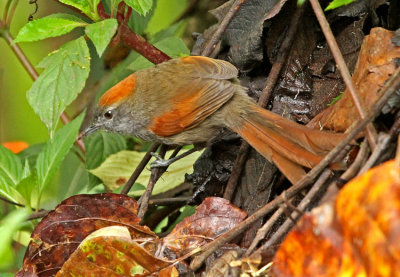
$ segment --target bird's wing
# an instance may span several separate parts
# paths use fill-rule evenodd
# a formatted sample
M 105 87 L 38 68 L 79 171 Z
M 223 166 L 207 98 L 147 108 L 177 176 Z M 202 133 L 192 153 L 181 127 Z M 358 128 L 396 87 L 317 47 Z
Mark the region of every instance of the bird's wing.
M 174 75 L 175 84 L 170 84 L 169 88 L 173 88 L 175 92 L 171 92 L 172 102 L 172 108 L 155 117 L 150 124 L 149 129 L 156 134 L 164 137 L 173 135 L 196 126 L 217 110 L 233 96 L 235 91 L 235 85 L 229 79 L 235 78 L 238 73 L 236 68 L 230 63 L 220 60 L 197 56 L 184 57 L 186 58 L 175 59 L 157 66 L 160 74 L 164 75 L 164 79 Z M 169 93 L 161 90 L 166 89 L 161 87 L 153 93 Z

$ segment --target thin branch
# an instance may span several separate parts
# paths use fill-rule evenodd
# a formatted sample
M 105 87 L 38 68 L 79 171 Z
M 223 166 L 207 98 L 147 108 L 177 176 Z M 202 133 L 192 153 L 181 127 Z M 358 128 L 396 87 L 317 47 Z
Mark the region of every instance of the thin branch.
M 364 165 L 359 172 L 358 175 L 359 176 L 363 174 L 367 171 L 373 166 L 374 166 L 379 157 L 384 153 L 387 148 L 389 143 L 390 143 L 391 139 L 390 135 L 385 133 L 380 133 L 382 134 L 379 134 L 376 146 L 366 163 Z
M 52 211 L 46 210 L 41 210 L 41 211 L 33 213 L 28 216 L 27 220 L 32 220 L 45 217 L 50 212 Z
M 366 162 L 368 154 L 369 154 L 369 149 L 366 137 L 361 145 L 360 149 L 354 161 L 350 166 L 340 177 L 340 183 L 343 185 L 349 181 L 349 180 L 355 176 L 356 176 L 362 165 Z
M 119 35 L 124 44 L 134 50 L 154 64 L 158 64 L 165 61 L 171 59 L 169 56 L 151 44 L 146 41 L 146 39 L 139 35 L 129 28 L 127 24 L 124 20 L 124 18 L 117 18 L 119 23 Z M 100 17 L 105 19 L 110 17 L 105 11 L 101 2 L 98 6 L 98 12 Z
M 223 19 L 214 33 L 204 48 L 201 54 L 203 56 L 209 56 L 213 51 L 215 47 L 215 46 L 218 42 L 235 15 L 240 8 L 240 7 L 244 2 L 246 0 L 236 0 L 232 5 L 230 9 Z
M 21 204 L 8 199 L 9 198 L 3 197 L 5 196 L 0 196 L 0 200 L 1 200 L 7 203 L 14 205 L 14 206 L 25 207 L 25 206 Z
M 282 68 L 285 63 L 290 50 L 291 44 L 295 35 L 297 28 L 299 22 L 304 12 L 305 7 L 304 3 L 302 6 L 298 7 L 291 20 L 287 33 L 283 42 L 277 55 L 276 60 L 273 65 L 266 81 L 264 88 L 258 101 L 258 105 L 264 108 L 266 107 L 269 101 L 272 94 L 273 89 L 275 86 Z M 250 147 L 246 141 L 243 141 L 239 150 L 239 152 L 234 164 L 231 175 L 228 181 L 223 197 L 226 199 L 231 200 L 233 195 L 245 163 L 248 151 Z
M 132 11 L 132 8 L 130 7 L 128 7 L 124 20 L 125 23 L 128 24 Z
M 285 209 L 284 207 L 280 207 L 265 223 L 261 228 L 257 231 L 255 239 L 252 242 L 248 249 L 246 250 L 245 257 L 249 256 L 254 250 L 257 246 L 259 242 L 265 238 L 267 234 L 271 229 L 277 221 L 284 213 Z
M 7 0 L 7 2 L 4 8 L 3 17 L 3 22 L 5 22 L 6 26 L 8 21 L 7 20 L 8 13 L 11 3 L 14 0 Z
M 163 173 L 166 171 L 167 167 L 158 167 L 152 169 L 150 178 L 147 186 L 145 191 L 138 201 L 140 206 L 138 214 L 138 217 L 143 219 L 144 215 L 146 212 L 148 208 L 148 203 L 153 190 L 156 183 Z M 159 152 L 159 156 L 164 159 L 167 150 L 167 146 L 165 145 L 161 145 Z
M 379 115 L 382 108 L 390 97 L 400 86 L 400 66 L 386 83 L 381 91 L 382 96 L 375 104 L 364 119 L 361 119 L 354 123 L 349 129 L 347 137 L 342 141 L 324 157 L 324 159 L 296 184 L 284 192 L 287 198 L 289 199 L 308 186 L 315 177 L 336 158 L 346 145 L 350 143 L 355 137 L 359 133 L 373 120 Z M 202 253 L 193 260 L 190 266 L 191 270 L 197 270 L 208 256 L 221 246 L 228 242 L 247 229 L 250 225 L 278 207 L 281 204 L 285 202 L 285 200 L 282 194 L 251 215 L 246 219 L 228 232 L 222 235 L 213 241 L 203 246 Z
M 303 215 L 297 211 L 293 211 L 290 218 L 286 219 L 285 221 L 278 229 L 268 241 L 254 252 L 255 255 L 260 254 L 270 247 L 280 242 L 283 238 L 290 230 L 294 225 L 293 219 L 297 220 Z M 327 180 L 332 175 L 332 171 L 328 169 L 325 169 L 313 186 L 297 207 L 301 212 L 305 212 L 308 208 L 315 197 L 317 195 L 324 190 L 328 183 Z
M 10 10 L 8 12 L 7 21 L 5 21 L 6 25 L 7 26 L 9 27 L 13 18 L 17 5 L 19 0 L 14 0 L 14 1 L 13 5 L 12 5 Z
M 148 208 L 150 198 L 153 190 L 156 183 L 162 175 L 168 169 L 168 165 L 164 167 L 157 167 L 152 169 L 152 173 L 151 174 L 150 179 L 145 192 L 141 197 L 139 200 L 140 206 L 139 212 L 138 213 L 138 217 L 143 218 L 143 217 L 146 212 Z M 163 159 L 166 153 L 167 147 L 166 145 L 162 145 L 159 152 L 159 156 Z M 176 157 L 181 149 L 181 147 L 177 147 L 168 159 L 172 159 Z
M 397 169 L 399 168 L 400 164 L 400 136 L 398 136 L 397 145 L 396 153 L 395 158 L 395 164 Z
M 226 200 L 231 200 L 236 189 L 237 184 L 242 173 L 247 157 L 250 147 L 250 146 L 247 142 L 243 140 L 239 149 L 238 154 L 233 166 L 230 177 L 229 177 L 224 193 L 223 198 L 228 199 Z
M 186 196 L 181 196 L 183 197 L 164 198 L 160 199 L 150 199 L 149 201 L 149 205 L 161 206 L 165 206 L 172 205 L 179 203 L 185 203 L 193 198 L 190 196 L 184 197 Z
M 120 2 L 117 9 L 117 13 L 116 17 L 119 23 L 120 22 L 124 21 L 125 6 L 125 2 L 121 1 L 123 2 Z
M 353 82 L 349 71 L 343 57 L 341 52 L 335 39 L 329 24 L 319 3 L 318 0 L 310 0 L 312 7 L 321 27 L 331 51 L 334 58 L 338 66 L 339 70 L 352 98 L 358 113 L 363 120 L 366 116 L 366 113 L 359 99 L 357 91 Z M 367 135 L 372 151 L 375 147 L 377 137 L 377 133 L 373 125 L 371 123 L 367 128 Z
M 157 149 L 160 145 L 159 143 L 153 143 L 142 159 L 139 164 L 134 171 L 121 192 L 121 194 L 128 194 L 128 193 L 135 182 L 140 175 L 151 158 L 151 153 L 156 151 Z

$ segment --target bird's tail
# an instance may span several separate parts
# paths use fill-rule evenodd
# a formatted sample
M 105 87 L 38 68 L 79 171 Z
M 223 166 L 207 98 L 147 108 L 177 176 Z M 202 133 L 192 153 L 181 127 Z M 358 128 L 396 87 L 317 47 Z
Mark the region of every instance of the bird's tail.
M 296 183 L 306 174 L 303 167 L 311 168 L 318 164 L 328 152 L 340 142 L 345 136 L 341 133 L 336 133 L 321 131 L 309 128 L 289 120 L 262 108 L 255 104 L 250 107 L 250 111 L 243 115 L 241 123 L 230 127 L 236 132 L 261 154 L 269 160 L 275 163 L 281 171 L 292 183 Z M 331 165 L 331 169 L 338 169 L 344 167 L 339 162 Z

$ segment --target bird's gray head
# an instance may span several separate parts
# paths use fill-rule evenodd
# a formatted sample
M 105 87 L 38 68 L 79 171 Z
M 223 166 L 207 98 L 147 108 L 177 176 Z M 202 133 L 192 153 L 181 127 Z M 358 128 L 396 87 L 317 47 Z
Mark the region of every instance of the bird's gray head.
M 99 107 L 95 110 L 93 118 L 91 124 L 82 132 L 81 137 L 84 137 L 98 130 L 106 130 L 112 132 L 127 134 L 131 133 L 132 117 L 129 109 L 126 104 L 121 104 L 118 106 L 107 106 Z
M 94 113 L 92 124 L 82 132 L 81 138 L 82 137 L 86 136 L 100 129 L 107 130 L 113 132 L 125 133 L 128 134 L 132 132 L 131 128 L 132 120 L 131 110 L 128 104 L 130 99 L 136 88 L 136 78 L 133 73 L 126 78 L 107 91 L 99 100 L 98 105 Z

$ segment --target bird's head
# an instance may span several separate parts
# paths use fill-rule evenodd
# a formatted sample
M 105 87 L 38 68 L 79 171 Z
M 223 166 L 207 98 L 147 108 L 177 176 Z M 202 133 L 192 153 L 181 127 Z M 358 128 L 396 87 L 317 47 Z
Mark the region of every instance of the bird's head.
M 136 86 L 136 77 L 132 74 L 114 86 L 105 93 L 102 96 L 99 100 L 93 116 L 92 123 L 81 133 L 81 138 L 86 136 L 100 129 L 107 130 L 112 132 L 129 133 L 129 126 L 131 122 L 131 112 L 129 99 L 135 90 Z

